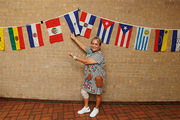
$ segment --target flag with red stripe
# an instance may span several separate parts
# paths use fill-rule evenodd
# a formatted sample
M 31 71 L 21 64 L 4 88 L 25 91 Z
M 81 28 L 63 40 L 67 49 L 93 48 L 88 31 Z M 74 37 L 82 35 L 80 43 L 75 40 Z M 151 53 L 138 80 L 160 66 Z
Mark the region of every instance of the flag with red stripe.
M 97 36 L 101 38 L 103 44 L 104 43 L 109 44 L 110 39 L 112 32 L 114 24 L 114 22 L 106 19 L 101 18 L 100 21 L 99 28 L 98 29 Z
M 9 27 L 8 30 L 11 43 L 12 49 L 13 50 L 18 50 L 25 49 L 24 38 L 23 39 L 22 27 Z
M 119 23 L 117 34 L 115 44 L 115 46 L 118 46 L 128 48 L 129 46 L 129 44 L 130 40 L 133 27 L 133 26 L 123 24 Z
M 63 38 L 61 29 L 60 22 L 59 18 L 54 18 L 56 19 L 52 19 L 45 22 L 46 24 L 47 29 L 49 34 L 50 42 L 51 43 L 53 43 L 63 41 Z
M 91 31 L 95 21 L 96 17 L 96 16 L 90 14 L 85 12 L 82 12 L 79 23 L 80 27 L 79 25 L 80 33 L 80 35 L 85 37 L 88 38 L 90 37 Z
M 44 46 L 42 35 L 41 29 L 41 25 L 39 22 L 38 24 L 34 24 L 26 25 L 29 38 L 30 46 L 31 48 L 34 47 Z

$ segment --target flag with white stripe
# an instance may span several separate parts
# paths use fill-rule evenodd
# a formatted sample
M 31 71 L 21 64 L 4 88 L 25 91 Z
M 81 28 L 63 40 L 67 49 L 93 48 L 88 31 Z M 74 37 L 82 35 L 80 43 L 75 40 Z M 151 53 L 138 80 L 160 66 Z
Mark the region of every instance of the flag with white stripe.
M 41 24 L 39 23 L 35 24 L 26 25 L 27 30 L 29 39 L 30 46 L 31 48 L 34 47 L 44 46 L 42 35 L 41 28 Z
M 134 49 L 141 50 L 147 50 L 149 40 L 150 36 L 151 30 L 150 28 L 143 27 L 139 27 L 138 26 L 137 31 L 135 42 Z
M 82 11 L 79 23 L 80 24 L 79 29 L 80 27 L 80 35 L 85 37 L 88 38 L 90 37 L 91 31 L 95 21 L 96 17 L 96 16 L 90 14 Z
M 74 33 L 76 35 L 80 34 L 79 25 L 79 21 L 78 10 L 76 10 L 76 11 L 68 13 L 69 14 L 64 15 L 65 18 L 71 31 L 71 33 Z
M 50 42 L 51 43 L 53 43 L 63 41 L 63 38 L 61 29 L 60 22 L 59 18 L 54 18 L 56 19 L 52 19 L 45 22 L 46 24 L 47 29 L 49 34 Z
M 133 27 L 133 26 L 123 24 L 119 23 L 117 34 L 115 44 L 115 46 L 118 46 L 128 48 L 129 46 L 129 44 L 130 40 Z
M 98 29 L 97 36 L 101 38 L 103 44 L 104 43 L 109 44 L 110 39 L 112 32 L 114 24 L 114 22 L 101 18 L 100 21 L 99 28 Z
M 180 51 L 180 30 L 173 30 L 172 44 L 171 48 L 171 52 L 178 51 Z

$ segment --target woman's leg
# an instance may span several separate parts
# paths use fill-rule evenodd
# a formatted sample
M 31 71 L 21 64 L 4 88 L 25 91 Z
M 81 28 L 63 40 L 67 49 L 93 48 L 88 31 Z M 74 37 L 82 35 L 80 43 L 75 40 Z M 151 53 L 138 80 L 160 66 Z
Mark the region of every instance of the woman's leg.
M 82 114 L 90 112 L 90 109 L 88 105 L 89 98 L 89 94 L 84 90 L 82 88 L 81 93 L 84 99 L 84 107 L 82 109 L 78 111 L 78 114 Z
M 90 115 L 90 117 L 95 117 L 99 112 L 99 108 L 101 101 L 102 97 L 101 99 L 101 93 L 100 95 L 96 95 L 96 105 Z
M 95 108 L 97 108 L 98 109 L 100 105 L 102 99 L 101 94 L 100 95 L 96 95 L 96 104 Z
M 89 102 L 89 98 L 85 99 L 84 100 L 84 105 L 85 107 L 89 107 L 88 102 Z
M 81 93 L 84 99 L 84 106 L 87 107 L 88 107 L 89 98 L 89 94 L 84 90 L 82 88 Z

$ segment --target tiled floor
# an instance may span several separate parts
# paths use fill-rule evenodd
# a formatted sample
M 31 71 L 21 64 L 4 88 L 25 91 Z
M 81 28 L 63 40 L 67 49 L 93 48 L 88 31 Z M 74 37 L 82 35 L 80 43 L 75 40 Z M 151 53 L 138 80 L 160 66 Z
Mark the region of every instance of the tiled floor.
M 96 117 L 92 118 L 89 117 L 90 112 L 82 115 L 77 115 L 77 111 L 83 107 L 83 102 L 72 102 L 44 101 L 20 100 L 4 99 L 0 99 L 0 120 L 92 120 L 145 120 L 180 120 L 180 104 L 179 102 L 167 103 L 139 103 L 135 102 L 127 103 L 102 103 L 100 108 L 100 112 Z M 92 110 L 96 103 L 92 102 L 91 101 L 90 106 Z

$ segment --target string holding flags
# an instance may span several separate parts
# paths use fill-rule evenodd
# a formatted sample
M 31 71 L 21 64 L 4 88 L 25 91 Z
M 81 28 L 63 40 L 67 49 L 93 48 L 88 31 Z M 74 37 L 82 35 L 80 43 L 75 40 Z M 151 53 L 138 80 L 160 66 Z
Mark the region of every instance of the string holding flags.
M 49 20 L 41 21 L 38 23 L 34 23 L 26 25 L 25 25 L 27 30 L 29 41 L 30 46 L 31 48 L 36 47 L 45 46 L 44 45 L 41 28 L 41 24 L 45 23 L 49 35 L 49 39 L 50 43 L 61 42 L 59 41 L 64 41 L 63 38 L 60 21 L 60 17 L 65 17 L 66 21 L 68 24 L 70 31 L 76 35 L 79 35 L 84 37 L 89 38 L 95 22 L 97 17 L 100 18 L 100 21 L 98 29 L 97 34 L 96 36 L 100 37 L 102 41 L 102 43 L 109 44 L 110 42 L 111 35 L 113 31 L 114 24 L 118 22 L 118 28 L 115 41 L 115 46 L 121 46 L 119 47 L 129 48 L 129 45 L 133 28 L 133 27 L 137 27 L 137 31 L 135 40 L 134 49 L 139 50 L 147 50 L 151 32 L 152 29 L 155 29 L 155 34 L 154 51 L 166 51 L 167 47 L 167 43 L 169 32 L 169 30 L 173 30 L 173 35 L 172 39 L 171 52 L 178 51 L 180 51 L 180 30 L 178 29 L 173 29 L 151 28 L 134 25 L 132 25 L 125 23 L 123 23 L 105 18 L 82 11 L 79 7 L 78 10 L 75 10 L 65 14 L 59 16 Z M 4 50 L 5 49 L 4 40 L 4 28 L 8 28 L 9 36 L 11 44 L 13 50 L 18 50 L 25 49 L 25 47 L 22 29 L 23 26 L 11 26 L 7 27 L 0 27 L 0 50 Z M 79 19 L 79 13 L 81 10 L 81 15 Z

